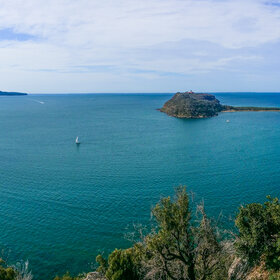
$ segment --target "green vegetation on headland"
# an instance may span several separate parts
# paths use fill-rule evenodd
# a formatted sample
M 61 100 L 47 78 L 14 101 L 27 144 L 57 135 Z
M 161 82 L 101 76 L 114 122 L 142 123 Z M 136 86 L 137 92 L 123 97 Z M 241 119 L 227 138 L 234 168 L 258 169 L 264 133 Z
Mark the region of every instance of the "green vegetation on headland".
M 280 108 L 268 107 L 236 107 L 228 105 L 222 105 L 219 100 L 214 97 L 216 96 L 209 94 L 197 93 L 191 92 L 177 93 L 169 100 L 168 100 L 160 110 L 160 111 L 165 113 L 171 116 L 179 118 L 206 118 L 216 116 L 221 112 L 227 112 L 250 111 L 280 111 Z
M 18 96 L 27 95 L 27 93 L 14 92 L 10 92 L 0 91 L 0 96 Z
M 280 111 L 280 108 L 274 107 L 239 107 L 224 105 L 224 108 L 222 112 L 230 112 L 247 111 Z
M 54 280 L 78 280 L 82 279 L 91 280 L 142 280 L 146 279 L 153 280 L 272 280 L 280 280 L 280 201 L 276 198 L 267 197 L 266 203 L 251 203 L 239 208 L 235 221 L 236 230 L 234 232 L 222 231 L 214 220 L 210 219 L 206 214 L 203 203 L 197 206 L 196 211 L 192 211 L 192 207 L 185 187 L 178 187 L 174 198 L 164 198 L 152 209 L 155 225 L 152 230 L 145 234 L 140 229 L 139 236 L 130 249 L 116 249 L 106 258 L 99 254 L 96 259 L 99 266 L 96 271 L 84 276 L 73 277 L 68 273 L 61 277 L 57 276 Z M 0 269 L 0 280 L 27 279 L 29 278 L 17 278 L 17 271 L 2 265 Z

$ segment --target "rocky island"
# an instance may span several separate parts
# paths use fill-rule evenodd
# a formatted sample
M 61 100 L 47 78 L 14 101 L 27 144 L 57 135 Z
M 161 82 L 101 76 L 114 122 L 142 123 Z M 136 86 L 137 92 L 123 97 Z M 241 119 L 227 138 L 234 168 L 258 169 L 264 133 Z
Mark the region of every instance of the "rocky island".
M 167 101 L 161 109 L 158 109 L 162 112 L 166 113 L 167 115 L 179 118 L 207 118 L 211 117 L 216 116 L 221 112 L 227 112 L 250 111 L 279 111 L 280 113 L 280 108 L 270 107 L 236 107 L 228 105 L 222 105 L 218 99 L 214 95 L 210 94 L 202 93 L 196 93 L 189 91 L 190 92 L 179 93 L 181 92 L 176 93 L 171 99 Z
M 0 91 L 0 96 L 18 96 L 27 95 L 27 93 L 15 92 L 10 92 Z

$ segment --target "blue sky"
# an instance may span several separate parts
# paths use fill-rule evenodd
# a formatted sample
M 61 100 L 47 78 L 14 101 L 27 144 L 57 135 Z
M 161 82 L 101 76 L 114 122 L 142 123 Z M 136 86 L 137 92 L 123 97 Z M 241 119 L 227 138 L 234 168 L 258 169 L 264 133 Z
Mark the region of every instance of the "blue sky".
M 173 92 L 189 90 L 213 92 L 218 91 L 280 91 L 280 1 L 256 0 L 104 0 L 14 0 L 8 1 L 0 0 L 0 90 L 21 91 L 33 93 L 112 92 Z

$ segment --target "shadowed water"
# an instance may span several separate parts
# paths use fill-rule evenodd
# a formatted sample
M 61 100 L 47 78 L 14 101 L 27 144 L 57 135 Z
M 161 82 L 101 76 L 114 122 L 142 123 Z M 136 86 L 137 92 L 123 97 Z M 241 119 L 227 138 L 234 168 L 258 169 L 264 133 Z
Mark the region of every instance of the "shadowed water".
M 173 187 L 183 183 L 200 199 L 204 198 L 208 213 L 215 216 L 222 210 L 224 215 L 234 215 L 239 204 L 255 201 L 263 201 L 268 194 L 279 196 L 280 168 L 280 112 L 249 112 L 223 113 L 211 119 L 187 120 L 173 118 L 157 111 L 171 96 L 166 94 L 138 95 L 31 95 L 23 97 L 0 97 L 0 104 L 0 247 L 10 252 L 9 263 L 20 259 L 29 260 L 36 279 L 51 279 L 56 273 L 89 271 L 98 253 L 130 245 L 122 236 L 133 223 L 148 223 L 150 216 L 150 210 L 160 197 L 173 194 Z M 224 104 L 239 106 L 280 106 L 280 93 L 221 93 L 216 95 Z M 75 145 L 76 135 L 82 142 L 80 146 Z

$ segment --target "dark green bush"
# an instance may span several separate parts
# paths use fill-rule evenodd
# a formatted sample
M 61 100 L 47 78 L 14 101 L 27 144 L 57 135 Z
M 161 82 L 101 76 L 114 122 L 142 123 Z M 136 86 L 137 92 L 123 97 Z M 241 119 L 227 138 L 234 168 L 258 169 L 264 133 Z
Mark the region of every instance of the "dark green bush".
M 67 273 L 62 276 L 62 277 L 57 276 L 53 279 L 56 280 L 80 280 L 83 278 L 79 276 L 75 277 L 72 277 L 68 271 Z
M 105 275 L 107 279 L 112 280 L 121 280 L 126 279 L 135 280 L 139 279 L 138 277 L 136 268 L 134 263 L 133 248 L 128 248 L 130 249 L 122 250 L 115 249 L 110 255 L 108 259 L 108 268 Z
M 268 268 L 276 270 L 280 269 L 280 207 L 279 200 L 276 198 L 266 197 L 269 199 L 264 204 L 252 203 L 240 208 L 235 222 L 239 231 L 239 235 L 236 242 L 236 246 L 237 250 L 241 255 L 246 257 L 251 265 L 258 264 L 263 258 Z
M 3 280 L 14 280 L 16 279 L 16 275 L 17 275 L 15 270 L 14 269 L 10 267 L 6 267 L 5 264 L 5 263 L 1 258 L 0 260 L 0 279 Z

